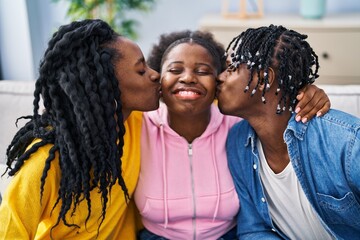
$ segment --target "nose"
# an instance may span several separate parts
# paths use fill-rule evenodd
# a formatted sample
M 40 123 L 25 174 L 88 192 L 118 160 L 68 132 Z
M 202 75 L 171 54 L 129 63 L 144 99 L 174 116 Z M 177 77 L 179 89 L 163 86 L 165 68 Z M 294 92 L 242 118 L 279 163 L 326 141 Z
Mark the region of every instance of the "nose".
M 217 78 L 218 83 L 223 83 L 226 79 L 226 74 L 227 70 L 224 71 L 218 75 L 218 80 Z
M 184 73 L 180 76 L 179 81 L 179 82 L 184 83 L 190 84 L 191 83 L 196 83 L 197 81 L 197 79 L 192 72 L 186 71 L 187 72 L 182 72 Z
M 151 81 L 156 82 L 160 82 L 160 74 L 156 71 L 150 68 L 151 74 L 150 72 L 150 77 Z

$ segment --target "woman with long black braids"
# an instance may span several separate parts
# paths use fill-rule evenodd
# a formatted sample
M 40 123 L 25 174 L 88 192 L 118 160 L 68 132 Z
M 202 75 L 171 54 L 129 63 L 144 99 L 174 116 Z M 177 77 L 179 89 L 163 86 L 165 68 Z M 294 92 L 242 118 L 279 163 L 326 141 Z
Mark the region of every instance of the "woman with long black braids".
M 135 222 L 132 214 L 127 213 L 133 208 L 128 202 L 132 195 L 138 178 L 140 163 L 139 147 L 141 115 L 131 112 L 135 110 L 144 111 L 154 110 L 158 107 L 159 93 L 159 74 L 147 66 L 141 50 L 135 43 L 115 33 L 108 24 L 100 20 L 84 20 L 62 26 L 53 36 L 49 43 L 41 64 L 34 94 L 34 104 L 33 115 L 24 117 L 29 119 L 28 123 L 16 133 L 7 150 L 8 175 L 14 176 L 5 194 L 0 209 L 0 239 L 131 239 L 135 239 Z

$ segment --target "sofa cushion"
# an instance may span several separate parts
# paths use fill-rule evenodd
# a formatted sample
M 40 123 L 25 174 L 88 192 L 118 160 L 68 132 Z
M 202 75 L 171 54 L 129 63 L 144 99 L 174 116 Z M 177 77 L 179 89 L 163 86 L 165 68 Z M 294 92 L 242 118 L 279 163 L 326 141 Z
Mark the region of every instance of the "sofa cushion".
M 351 114 L 360 118 L 360 85 L 318 85 L 318 87 L 322 88 L 328 95 L 330 99 L 331 103 L 331 108 L 337 109 Z
M 0 163 L 5 163 L 6 161 L 5 157 L 6 149 L 16 132 L 25 124 L 27 120 L 19 120 L 17 128 L 15 122 L 17 118 L 28 115 L 32 114 L 33 104 L 33 94 L 35 86 L 35 81 L 24 81 L 4 80 L 0 80 L 0 108 L 1 112 L 0 125 Z

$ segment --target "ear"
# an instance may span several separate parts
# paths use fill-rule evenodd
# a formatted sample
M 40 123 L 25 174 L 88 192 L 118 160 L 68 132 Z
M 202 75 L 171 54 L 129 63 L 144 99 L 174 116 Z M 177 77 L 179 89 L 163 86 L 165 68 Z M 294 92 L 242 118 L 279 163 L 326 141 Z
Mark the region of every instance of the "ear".
M 275 70 L 274 72 L 273 68 L 269 67 L 268 70 L 268 82 L 270 86 L 270 88 L 271 88 L 275 80 Z M 265 87 L 264 76 L 264 72 L 265 74 L 264 70 L 261 70 L 260 73 L 260 83 L 258 87 L 259 90 L 262 91 L 263 91 L 266 86 Z

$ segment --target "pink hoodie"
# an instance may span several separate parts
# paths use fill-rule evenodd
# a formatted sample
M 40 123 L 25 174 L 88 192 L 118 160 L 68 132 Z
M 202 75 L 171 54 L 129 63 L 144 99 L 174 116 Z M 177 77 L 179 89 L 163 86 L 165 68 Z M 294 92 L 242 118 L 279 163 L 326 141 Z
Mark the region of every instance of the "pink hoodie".
M 139 180 L 135 193 L 135 201 L 142 217 L 143 224 L 149 231 L 170 239 L 217 239 L 235 226 L 235 217 L 239 209 L 239 202 L 227 164 L 225 144 L 228 131 L 232 125 L 241 120 L 238 118 L 225 116 L 220 113 L 217 106 L 213 105 L 211 111 L 211 120 L 205 132 L 190 144 L 169 127 L 166 105 L 161 104 L 160 108 L 155 111 L 144 113 L 141 140 L 141 168 Z

